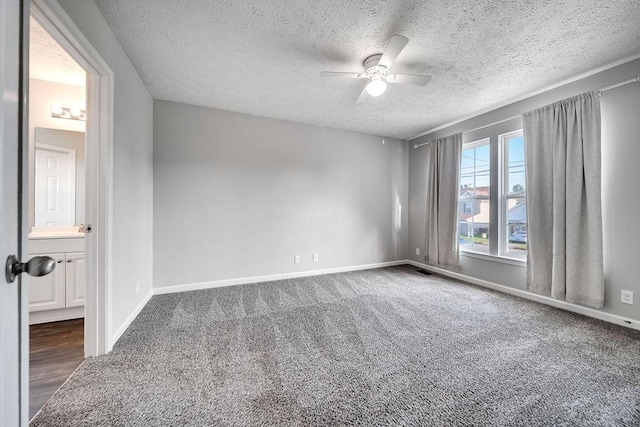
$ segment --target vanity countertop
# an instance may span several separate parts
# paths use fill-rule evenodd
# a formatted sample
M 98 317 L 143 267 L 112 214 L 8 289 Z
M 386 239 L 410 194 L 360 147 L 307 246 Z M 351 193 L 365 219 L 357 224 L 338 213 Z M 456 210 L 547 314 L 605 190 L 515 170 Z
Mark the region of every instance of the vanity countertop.
M 84 239 L 84 233 L 79 226 L 65 226 L 63 227 L 33 227 L 28 235 L 28 240 L 57 239 Z
M 84 233 L 76 231 L 77 232 L 35 232 L 29 233 L 28 238 L 29 240 L 52 239 L 65 239 L 84 238 Z

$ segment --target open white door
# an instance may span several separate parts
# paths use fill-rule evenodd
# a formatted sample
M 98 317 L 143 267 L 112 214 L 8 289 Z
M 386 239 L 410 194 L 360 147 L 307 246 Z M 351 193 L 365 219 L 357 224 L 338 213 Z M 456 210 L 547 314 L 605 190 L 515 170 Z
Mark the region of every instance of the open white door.
M 26 253 L 25 237 L 28 220 L 22 186 L 27 168 L 26 142 L 23 138 L 25 128 L 25 102 L 27 90 L 25 80 L 28 37 L 24 24 L 28 22 L 29 2 L 24 0 L 3 0 L 0 4 L 0 90 L 2 94 L 0 106 L 0 258 L 4 269 L 0 278 L 0 426 L 28 426 L 28 420 L 28 294 L 22 287 L 22 273 L 39 276 L 50 273 L 55 267 L 55 261 L 47 257 L 35 257 L 25 263 L 19 261 Z
M 20 155 L 21 145 L 19 140 L 21 123 L 20 119 L 22 94 L 20 86 L 21 66 L 21 25 L 23 18 L 23 2 L 19 0 L 3 0 L 0 4 L 0 91 L 2 98 L 0 105 L 0 256 L 3 267 L 0 284 L 0 426 L 15 426 L 26 425 L 25 412 L 20 409 L 28 407 L 27 368 L 20 363 L 26 358 L 23 353 L 28 347 L 20 337 L 27 337 L 26 322 L 22 322 L 22 316 L 29 314 L 22 312 L 22 302 L 20 296 L 20 277 L 11 283 L 5 278 L 4 264 L 10 255 L 21 256 L 21 201 L 19 183 L 21 179 Z

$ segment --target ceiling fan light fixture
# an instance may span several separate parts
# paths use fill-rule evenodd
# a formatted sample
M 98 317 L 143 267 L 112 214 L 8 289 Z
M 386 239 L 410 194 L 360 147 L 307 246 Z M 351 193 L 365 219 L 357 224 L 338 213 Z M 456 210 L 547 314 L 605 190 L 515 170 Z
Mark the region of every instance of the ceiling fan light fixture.
M 406 37 L 398 35 L 393 35 L 385 50 L 382 54 L 375 54 L 368 57 L 363 61 L 364 72 L 337 72 L 325 71 L 321 72 L 321 76 L 326 77 L 336 77 L 354 79 L 368 79 L 369 81 L 356 100 L 356 105 L 366 101 L 369 96 L 377 97 L 385 93 L 387 87 L 387 83 L 394 85 L 398 84 L 403 85 L 426 86 L 431 80 L 431 76 L 421 75 L 399 74 L 389 74 L 389 69 L 400 54 L 409 41 Z
M 386 82 L 381 79 L 374 79 L 366 86 L 366 90 L 368 94 L 374 97 L 380 96 L 381 95 L 386 91 L 387 87 L 387 86 Z

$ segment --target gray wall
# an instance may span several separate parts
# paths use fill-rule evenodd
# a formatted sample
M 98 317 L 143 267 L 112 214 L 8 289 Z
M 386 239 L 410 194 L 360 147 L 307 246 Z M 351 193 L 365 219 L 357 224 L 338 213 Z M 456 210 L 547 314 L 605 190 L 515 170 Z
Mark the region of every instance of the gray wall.
M 640 181 L 640 83 L 614 89 L 602 94 L 601 101 L 603 130 L 602 135 L 602 176 L 603 232 L 606 290 L 605 310 L 613 312 L 636 319 L 640 318 L 640 258 L 640 250 L 638 245 L 640 241 L 640 198 L 634 194 L 633 189 Z M 620 289 L 634 290 L 634 305 L 620 304 Z M 635 74 L 640 75 L 640 64 L 637 65 Z
M 602 178 L 604 241 L 604 254 L 606 289 L 604 311 L 640 321 L 640 312 L 637 308 L 640 303 L 640 262 L 636 259 L 639 252 L 636 241 L 640 233 L 640 221 L 635 220 L 640 209 L 640 199 L 634 195 L 635 184 L 640 181 L 640 169 L 637 164 L 640 157 L 640 122 L 637 115 L 640 110 L 640 84 L 636 83 L 606 92 L 601 96 L 603 129 L 602 136 Z M 557 88 L 410 141 L 411 146 L 443 136 L 484 126 L 586 91 L 593 90 L 623 81 L 640 75 L 640 60 L 636 60 Z M 415 255 L 415 248 L 425 249 L 424 237 L 426 177 L 425 165 L 428 148 L 411 148 L 409 154 L 409 258 L 419 262 L 425 262 L 422 256 Z M 525 268 L 462 255 L 459 273 L 520 289 L 525 289 Z M 496 135 L 519 125 L 519 119 L 464 135 L 465 140 L 471 141 L 483 134 Z M 620 302 L 620 289 L 635 291 L 635 305 L 625 305 Z
M 380 137 L 155 100 L 154 109 L 154 287 L 159 287 L 255 276 L 369 264 L 406 258 L 407 226 L 407 142 L 389 139 L 382 145 Z M 301 264 L 293 264 L 294 255 L 301 255 Z M 319 253 L 319 262 L 312 262 L 312 253 Z M 401 218 L 397 214 L 400 204 L 403 210 Z
M 114 100 L 113 193 L 113 247 L 112 304 L 111 329 L 112 333 L 122 326 L 128 317 L 152 288 L 153 215 L 153 99 L 93 1 L 58 0 L 61 5 L 113 71 L 115 76 Z M 140 282 L 140 292 L 136 294 L 136 282 Z

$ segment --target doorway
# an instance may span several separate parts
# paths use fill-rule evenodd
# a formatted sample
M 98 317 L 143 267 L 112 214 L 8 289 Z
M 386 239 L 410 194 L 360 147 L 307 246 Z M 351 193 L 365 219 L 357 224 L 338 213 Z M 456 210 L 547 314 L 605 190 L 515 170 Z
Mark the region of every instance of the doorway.
M 56 269 L 48 275 L 29 279 L 29 419 L 33 418 L 43 405 L 68 378 L 84 359 L 84 325 L 86 288 L 90 285 L 86 272 L 85 224 L 86 176 L 86 87 L 87 73 L 53 38 L 31 15 L 29 25 L 29 36 L 28 153 L 28 197 L 29 229 L 27 249 L 29 256 L 47 256 L 56 260 Z
M 28 286 L 22 286 L 23 311 L 29 313 L 28 330 L 23 329 L 22 339 L 30 341 L 29 420 L 86 357 L 104 354 L 111 350 L 110 314 L 111 192 L 112 175 L 111 170 L 113 73 L 69 17 L 55 0 L 31 0 L 29 18 L 29 52 L 23 52 L 30 62 L 22 78 L 29 83 L 27 108 L 22 111 L 28 118 L 23 132 L 28 150 L 28 161 L 24 162 L 22 193 L 26 214 L 23 240 L 28 256 L 45 255 L 56 260 L 56 269 L 47 276 L 28 280 Z

